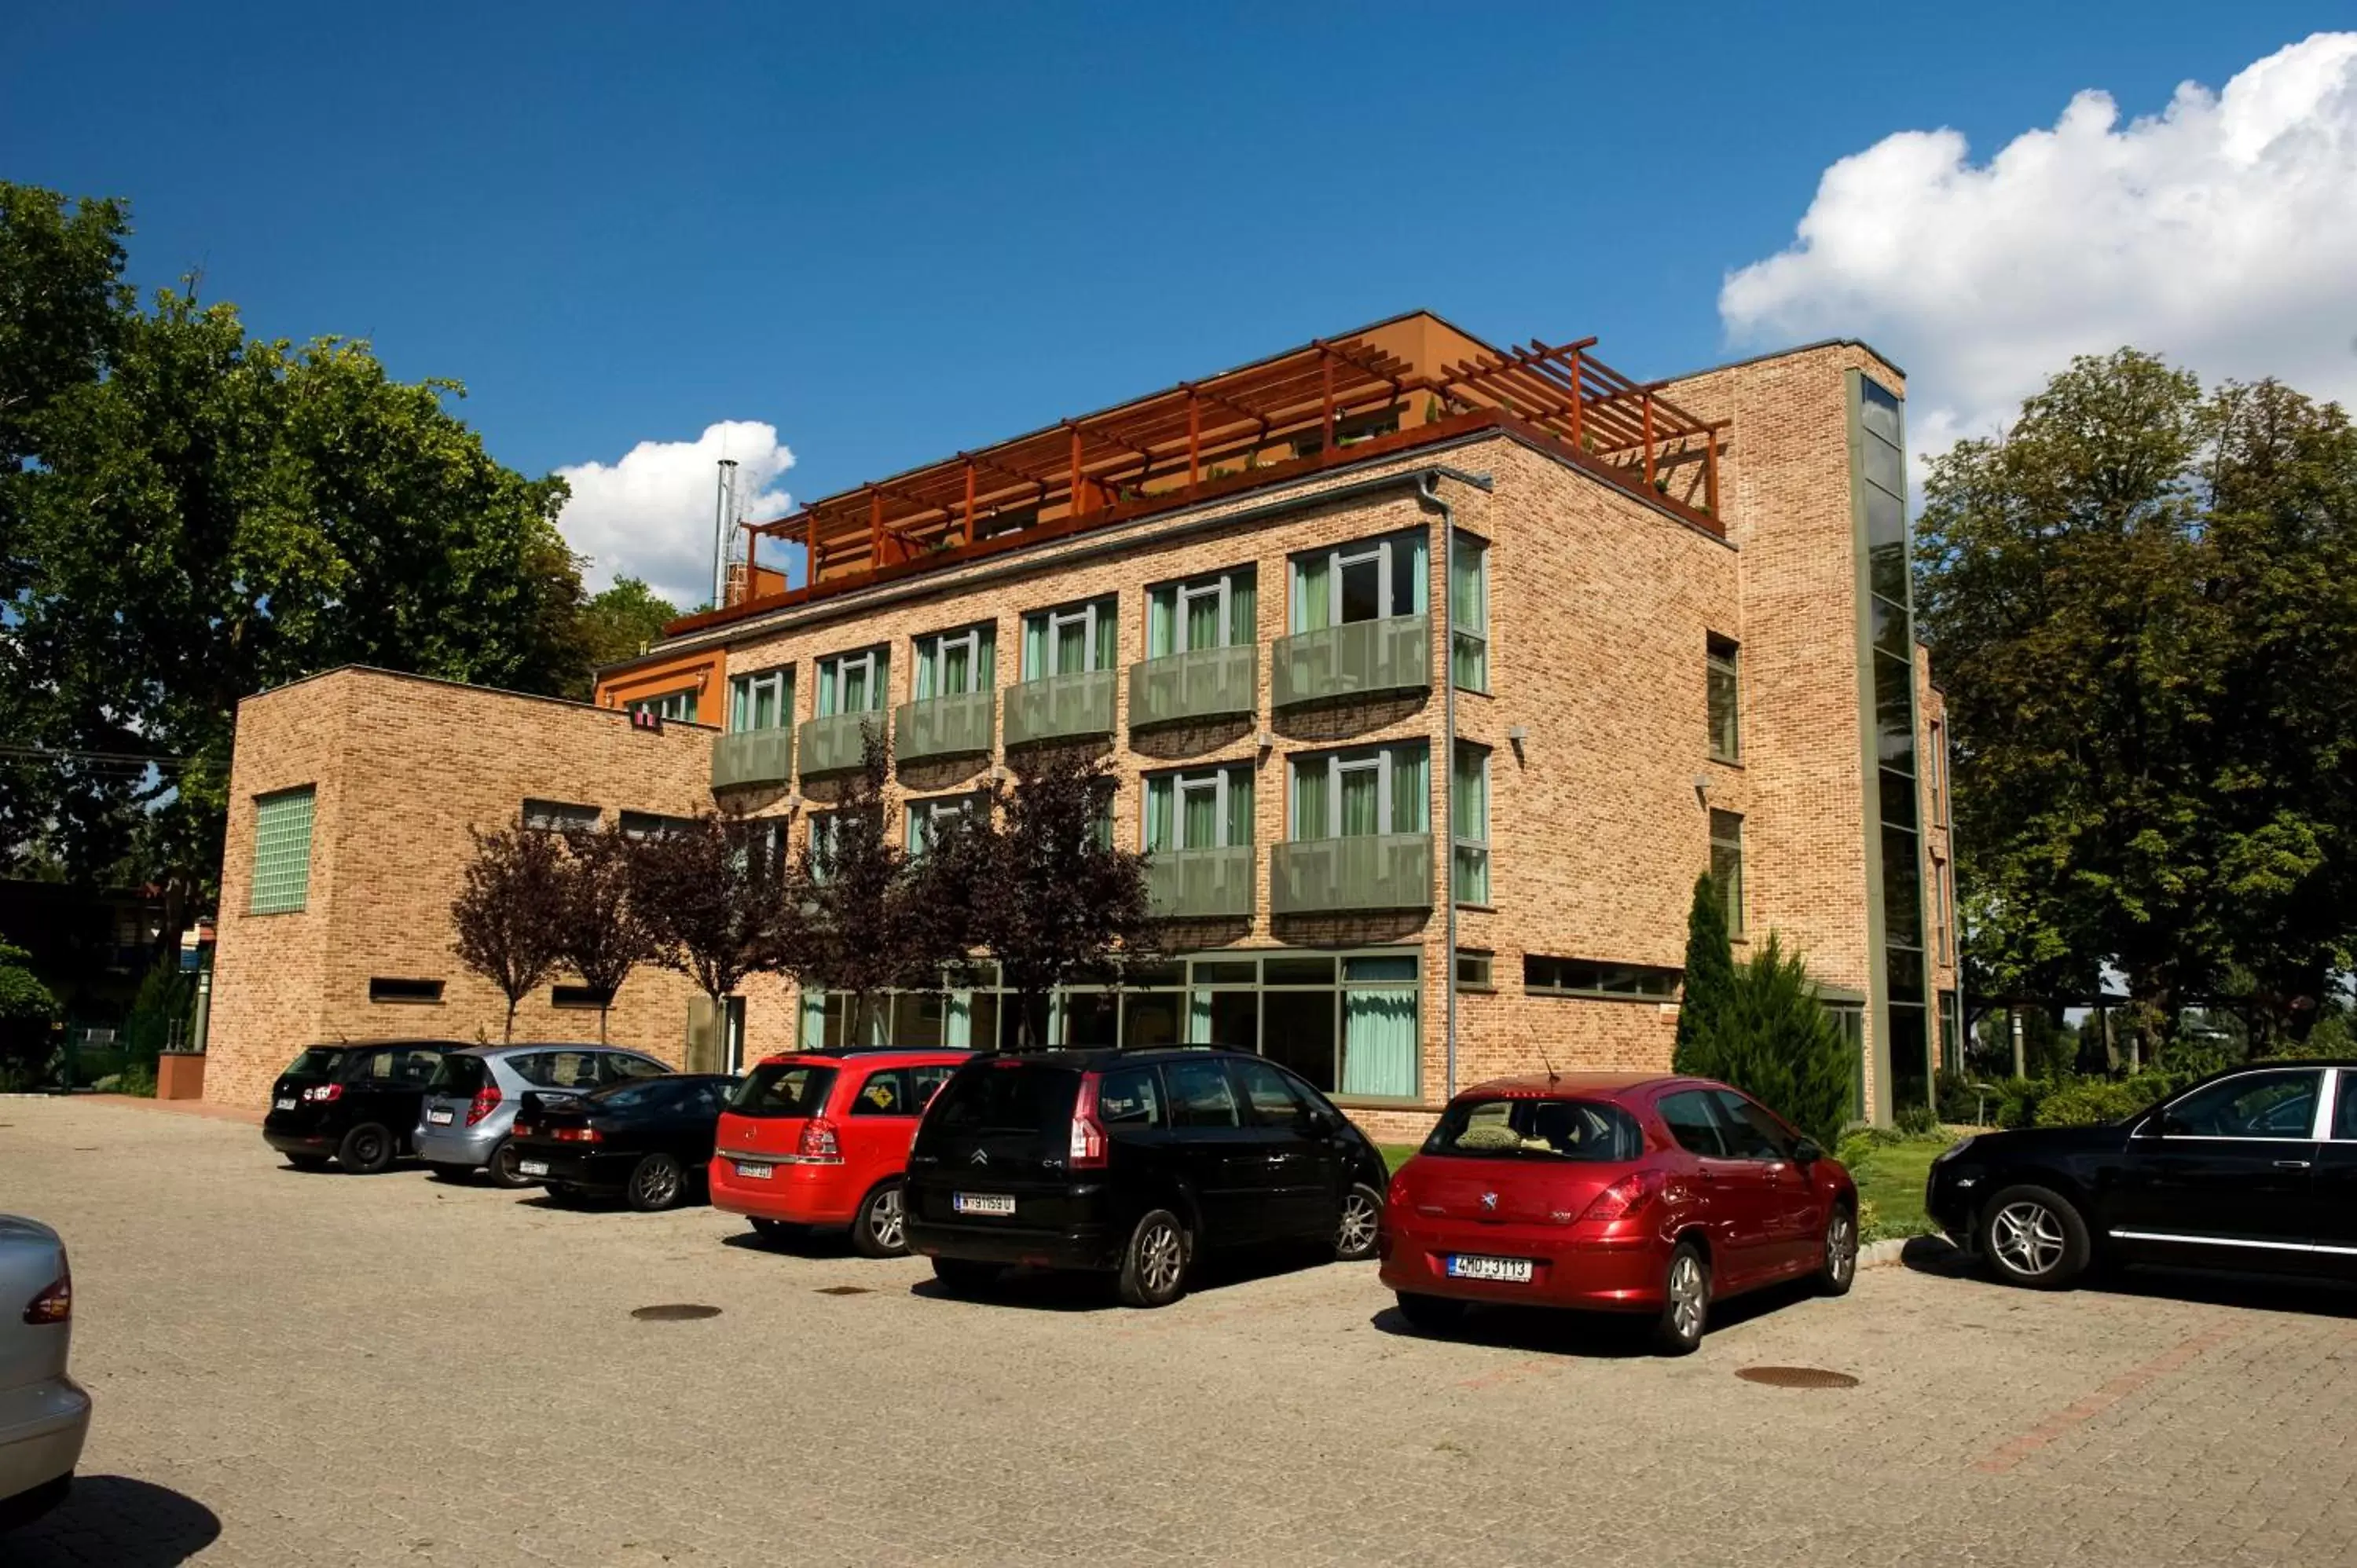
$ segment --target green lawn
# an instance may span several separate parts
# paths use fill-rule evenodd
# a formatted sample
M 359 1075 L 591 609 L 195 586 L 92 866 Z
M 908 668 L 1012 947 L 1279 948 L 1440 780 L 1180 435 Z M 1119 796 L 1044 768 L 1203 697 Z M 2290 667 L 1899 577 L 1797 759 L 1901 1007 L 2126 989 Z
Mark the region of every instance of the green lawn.
M 1378 1148 L 1385 1159 L 1389 1172 L 1395 1173 L 1405 1161 L 1418 1152 L 1420 1145 L 1411 1144 L 1379 1144 Z
M 1877 1147 L 1851 1168 L 1863 1205 L 1872 1205 L 1870 1222 L 1864 1227 L 1863 1240 L 1873 1240 L 1932 1233 L 1937 1229 L 1926 1215 L 1923 1205 L 1924 1189 L 1932 1162 L 1948 1145 L 1926 1138 Z

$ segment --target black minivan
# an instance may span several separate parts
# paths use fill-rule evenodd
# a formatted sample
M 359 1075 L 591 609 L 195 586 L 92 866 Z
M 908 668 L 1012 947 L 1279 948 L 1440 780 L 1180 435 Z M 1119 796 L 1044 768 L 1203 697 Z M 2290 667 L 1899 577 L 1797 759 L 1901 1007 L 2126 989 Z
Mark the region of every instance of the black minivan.
M 1330 1245 L 1344 1261 L 1373 1255 L 1387 1169 L 1374 1144 L 1303 1079 L 1256 1055 L 1197 1047 L 981 1056 L 959 1068 L 933 1101 L 914 1139 L 906 1176 L 907 1235 L 912 1251 L 930 1256 L 942 1283 L 956 1290 L 984 1285 L 1007 1264 L 1116 1273 L 1121 1298 L 1134 1306 L 1164 1305 L 1182 1294 L 1189 1264 L 1203 1249 L 1294 1240 Z
M 348 1172 L 376 1175 L 412 1149 L 411 1139 L 425 1090 L 446 1053 L 463 1048 L 463 1043 L 436 1039 L 314 1045 L 304 1049 L 277 1079 L 264 1126 L 264 1141 L 298 1169 L 323 1169 L 332 1156 Z

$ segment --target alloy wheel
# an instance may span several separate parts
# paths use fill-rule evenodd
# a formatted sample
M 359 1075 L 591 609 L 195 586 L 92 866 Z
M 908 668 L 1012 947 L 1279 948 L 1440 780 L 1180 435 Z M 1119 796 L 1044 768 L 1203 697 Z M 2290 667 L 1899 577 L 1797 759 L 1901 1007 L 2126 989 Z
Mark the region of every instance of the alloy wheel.
M 1825 1245 L 1828 1273 L 1835 1287 L 1846 1285 L 1856 1271 L 1858 1249 L 1855 1221 L 1846 1210 L 1836 1208 L 1829 1223 Z
M 651 1208 L 667 1205 L 677 1194 L 680 1178 L 679 1171 L 668 1163 L 658 1161 L 641 1166 L 633 1177 L 640 1201 Z
M 1681 1252 L 1673 1264 L 1668 1282 L 1674 1326 L 1681 1338 L 1691 1340 L 1699 1337 L 1706 1307 L 1706 1290 L 1702 1268 L 1698 1259 L 1690 1252 Z
M 2007 1205 L 1996 1217 L 1990 1230 L 1991 1246 L 2006 1267 L 2025 1277 L 2037 1278 L 2049 1273 L 2060 1264 L 2066 1248 L 2065 1231 L 2060 1218 L 2043 1203 L 2024 1198 Z
M 888 1252 L 898 1252 L 903 1248 L 905 1234 L 905 1209 L 902 1190 L 896 1186 L 882 1193 L 869 1208 L 868 1219 L 869 1231 L 878 1248 Z
M 1175 1225 L 1162 1221 L 1149 1230 L 1141 1241 L 1139 1275 L 1148 1291 L 1157 1295 L 1175 1288 L 1182 1270 L 1183 1257 L 1182 1240 Z
M 1375 1207 L 1364 1191 L 1353 1188 L 1346 1197 L 1341 1210 L 1338 1230 L 1337 1250 L 1344 1258 L 1354 1258 L 1362 1254 L 1375 1240 L 1379 1219 Z

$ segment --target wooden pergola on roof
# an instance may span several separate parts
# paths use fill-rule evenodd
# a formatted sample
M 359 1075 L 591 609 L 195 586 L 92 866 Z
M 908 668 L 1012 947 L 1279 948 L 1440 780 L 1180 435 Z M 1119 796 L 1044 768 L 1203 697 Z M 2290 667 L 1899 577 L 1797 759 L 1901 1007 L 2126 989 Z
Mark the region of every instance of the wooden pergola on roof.
M 1298 473 L 1487 426 L 1511 426 L 1605 480 L 1719 533 L 1717 464 L 1724 423 L 1705 422 L 1592 357 L 1594 338 L 1498 350 L 1449 329 L 1450 338 L 1478 351 L 1421 365 L 1381 345 L 1372 328 L 1346 338 L 1314 341 L 1297 349 L 819 499 L 786 517 L 746 526 L 748 561 L 764 537 L 793 540 L 808 551 L 809 584 L 784 598 L 821 596 L 889 567 L 1046 527 L 1056 532 L 1287 478 Z M 725 609 L 690 619 L 697 625 L 727 616 Z

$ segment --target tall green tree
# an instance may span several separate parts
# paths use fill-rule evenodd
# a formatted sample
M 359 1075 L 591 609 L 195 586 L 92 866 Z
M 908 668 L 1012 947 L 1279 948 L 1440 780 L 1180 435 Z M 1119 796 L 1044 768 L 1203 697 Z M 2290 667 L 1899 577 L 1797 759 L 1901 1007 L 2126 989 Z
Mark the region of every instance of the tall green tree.
M 587 662 L 578 567 L 554 526 L 565 486 L 501 467 L 448 406 L 463 391 L 451 381 L 395 382 L 363 342 L 325 338 L 303 347 L 249 338 L 233 306 L 200 302 L 192 281 L 138 307 L 119 278 L 128 217 L 119 203 L 68 204 L 48 192 L 0 185 L 0 526 L 10 614 L 0 618 L 0 708 L 18 749 L 8 760 L 1 857 L 57 862 L 75 879 L 155 881 L 176 900 L 208 893 L 218 875 L 234 709 L 241 697 L 350 661 L 549 694 L 575 692 Z
M 1825 1148 L 1832 1148 L 1848 1117 L 1853 1075 L 1852 1054 L 1831 1014 L 1820 999 L 1800 954 L 1784 951 L 1778 935 L 1772 931 L 1739 971 L 1725 1004 L 1708 1022 L 1717 1069 L 1710 1074 L 1754 1097 Z
M 1674 1071 L 1703 1077 L 1722 1077 L 1717 1022 L 1729 1007 L 1736 980 L 1723 893 L 1716 880 L 1707 872 L 1697 878 L 1690 908 L 1684 979 L 1673 1059 Z
M 587 599 L 581 615 L 582 634 L 588 668 L 576 694 L 587 698 L 594 687 L 594 670 L 634 657 L 661 636 L 665 626 L 681 616 L 678 607 L 656 594 L 644 581 L 631 576 L 619 576 L 611 585 Z
M 2179 1005 L 2249 978 L 2249 1002 L 2263 1034 L 2303 1032 L 2351 959 L 2357 908 L 2357 822 L 2351 776 L 2357 760 L 2357 440 L 2341 411 L 2267 381 L 2204 393 L 2195 377 L 2147 354 L 2125 350 L 2077 360 L 2031 400 L 2004 436 L 1963 442 L 1931 464 L 1918 532 L 1918 611 L 1947 695 L 1968 952 L 1982 993 L 2086 993 L 2109 969 L 2125 975 L 2139 1027 L 2164 1039 Z

